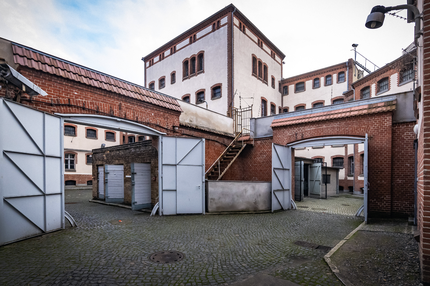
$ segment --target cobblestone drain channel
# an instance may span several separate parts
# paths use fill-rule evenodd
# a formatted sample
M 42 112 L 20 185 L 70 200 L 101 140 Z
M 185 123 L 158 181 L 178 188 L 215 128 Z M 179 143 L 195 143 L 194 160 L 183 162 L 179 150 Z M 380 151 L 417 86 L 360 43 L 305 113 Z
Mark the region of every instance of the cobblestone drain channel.
M 304 241 L 317 245 L 333 247 L 361 223 L 362 219 L 350 216 L 311 212 L 302 210 L 280 212 L 272 214 L 202 215 L 150 217 L 147 213 L 134 212 L 127 209 L 89 203 L 90 191 L 67 191 L 66 202 L 73 202 L 66 205 L 66 209 L 76 220 L 78 227 L 65 230 L 5 246 L 0 248 L 0 285 L 204 285 L 226 285 L 241 281 L 262 272 L 277 278 L 288 280 L 301 285 L 341 285 L 322 258 L 326 252 L 321 250 L 297 245 L 295 241 Z M 174 250 L 184 254 L 183 260 L 173 263 L 161 264 L 150 261 L 149 257 L 155 252 Z

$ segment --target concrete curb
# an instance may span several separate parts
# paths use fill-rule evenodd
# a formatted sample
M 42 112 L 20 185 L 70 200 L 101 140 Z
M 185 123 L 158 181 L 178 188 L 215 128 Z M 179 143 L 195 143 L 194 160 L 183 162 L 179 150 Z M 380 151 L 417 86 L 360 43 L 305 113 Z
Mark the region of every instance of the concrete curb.
M 327 263 L 331 270 L 342 283 L 346 286 L 354 286 L 354 284 L 347 279 L 341 279 L 338 274 L 339 274 L 339 270 L 338 269 L 331 261 L 331 256 L 346 242 L 359 230 L 365 225 L 365 222 L 361 224 L 336 245 L 331 251 L 324 256 L 324 259 L 326 263 Z

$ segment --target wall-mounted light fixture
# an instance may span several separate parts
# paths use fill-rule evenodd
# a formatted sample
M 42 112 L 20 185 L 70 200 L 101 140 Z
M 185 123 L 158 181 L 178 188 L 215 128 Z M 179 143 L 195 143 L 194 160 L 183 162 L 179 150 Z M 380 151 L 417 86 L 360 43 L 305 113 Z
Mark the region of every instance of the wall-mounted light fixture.
M 415 32 L 414 43 L 417 48 L 418 46 L 418 39 L 423 33 L 421 29 L 421 20 L 423 16 L 419 11 L 414 5 L 406 4 L 405 5 L 401 5 L 390 7 L 380 6 L 376 6 L 372 8 L 371 12 L 367 18 L 365 26 L 370 29 L 375 29 L 380 28 L 383 24 L 385 16 L 385 13 L 395 10 L 402 10 L 407 9 L 413 16 L 413 20 L 415 23 Z

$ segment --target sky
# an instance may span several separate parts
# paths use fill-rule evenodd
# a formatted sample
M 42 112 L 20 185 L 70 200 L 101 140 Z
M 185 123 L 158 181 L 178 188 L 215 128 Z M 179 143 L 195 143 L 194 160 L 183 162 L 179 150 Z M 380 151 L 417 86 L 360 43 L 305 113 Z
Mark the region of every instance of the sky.
M 374 30 L 367 29 L 364 24 L 373 6 L 377 5 L 394 6 L 406 3 L 406 0 L 240 0 L 233 1 L 214 0 L 80 0 L 74 1 L 64 0 L 0 0 L 0 37 L 25 45 L 44 52 L 140 85 L 144 85 L 144 66 L 141 58 L 203 20 L 232 3 L 285 54 L 283 73 L 284 78 L 289 77 L 344 62 L 354 57 L 351 44 L 358 44 L 357 51 L 379 67 L 381 67 L 399 57 L 403 49 L 413 42 L 413 30 L 414 24 L 395 16 L 386 15 L 384 24 L 381 28 Z M 365 60 L 359 55 L 357 61 L 365 65 Z M 401 11 L 397 14 L 406 18 L 406 11 Z M 372 65 L 368 63 L 368 67 L 373 69 Z

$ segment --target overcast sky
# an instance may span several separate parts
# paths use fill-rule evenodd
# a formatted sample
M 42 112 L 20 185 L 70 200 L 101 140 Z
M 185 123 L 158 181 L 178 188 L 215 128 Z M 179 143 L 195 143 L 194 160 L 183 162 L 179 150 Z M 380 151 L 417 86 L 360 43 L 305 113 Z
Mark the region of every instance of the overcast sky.
M 13 0 L 0 0 L 0 37 L 8 39 L 108 74 L 142 85 L 144 81 L 143 64 L 141 58 L 178 35 L 231 3 L 223 0 L 119 0 L 111 1 Z M 406 0 L 263 0 L 239 0 L 232 3 L 251 21 L 285 54 L 284 78 L 343 62 L 353 57 L 352 43 L 359 44 L 357 50 L 371 61 L 381 67 L 400 56 L 403 49 L 413 42 L 413 23 L 387 14 L 383 27 L 376 30 L 368 30 L 364 25 L 371 8 L 376 5 L 393 6 L 406 3 Z M 406 17 L 405 11 L 397 14 Z M 364 60 L 357 58 L 363 65 Z

